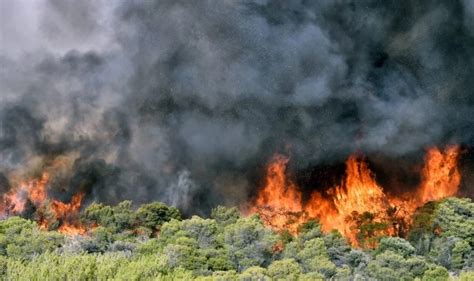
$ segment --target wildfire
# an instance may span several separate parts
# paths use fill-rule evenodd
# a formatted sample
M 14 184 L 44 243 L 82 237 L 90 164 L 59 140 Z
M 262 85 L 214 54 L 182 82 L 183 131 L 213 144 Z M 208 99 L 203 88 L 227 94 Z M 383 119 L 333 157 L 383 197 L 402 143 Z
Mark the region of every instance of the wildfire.
M 324 192 L 314 191 L 305 203 L 302 199 L 302 194 L 294 182 L 288 179 L 286 169 L 289 159 L 280 155 L 275 156 L 267 168 L 266 178 L 264 187 L 260 190 L 252 204 L 251 213 L 259 213 L 266 225 L 279 230 L 287 230 L 296 235 L 298 226 L 310 218 L 316 218 L 320 220 L 324 231 L 335 229 L 344 234 L 353 245 L 360 245 L 361 235 L 368 237 L 380 235 L 401 235 L 404 225 L 410 223 L 410 219 L 416 209 L 429 201 L 436 200 L 456 194 L 460 183 L 461 177 L 457 164 L 459 153 L 459 146 L 452 146 L 443 151 L 436 148 L 429 149 L 426 155 L 421 184 L 414 192 L 397 196 L 388 195 L 376 181 L 366 162 L 355 155 L 351 155 L 346 162 L 346 169 L 345 176 L 339 185 L 330 188 Z M 357 228 L 364 223 L 370 223 L 377 226 L 366 233 L 360 233 Z
M 48 199 L 47 188 L 50 177 L 48 173 L 43 173 L 41 178 L 28 181 L 20 182 L 17 187 L 13 188 L 2 196 L 0 204 L 0 217 L 5 218 L 11 215 L 17 215 L 25 212 L 28 204 L 29 203 L 36 208 L 37 220 L 41 229 L 50 229 L 53 224 L 59 222 L 58 231 L 68 234 L 82 234 L 87 231 L 84 227 L 77 223 L 77 218 L 84 194 L 80 193 L 73 196 L 70 203 L 66 203 L 53 199 Z
M 292 233 L 296 233 L 298 226 L 306 220 L 301 203 L 302 195 L 295 185 L 286 175 L 286 170 L 289 159 L 281 155 L 275 155 L 267 170 L 267 175 L 265 185 L 261 190 L 255 202 L 255 204 L 251 209 L 251 213 L 257 212 L 266 223 L 273 228 L 278 229 L 286 229 Z
M 317 191 L 313 192 L 311 198 L 306 204 L 308 212 L 311 217 L 319 218 L 325 231 L 336 229 L 346 236 L 350 240 L 352 244 L 357 244 L 356 234 L 354 231 L 354 226 L 348 218 L 352 216 L 368 212 L 376 214 L 376 219 L 381 220 L 385 210 L 390 206 L 389 200 L 384 193 L 382 188 L 377 184 L 374 177 L 365 162 L 352 155 L 346 162 L 346 175 L 340 186 L 333 187 L 327 191 L 328 196 L 324 197 Z M 322 209 L 320 206 L 326 206 Z
M 446 197 L 455 195 L 457 193 L 461 179 L 461 174 L 457 166 L 459 154 L 459 146 L 453 146 L 448 148 L 443 152 L 436 148 L 433 148 L 429 150 L 426 156 L 425 163 L 422 173 L 422 184 L 416 199 L 422 204 L 426 202 L 435 200 Z

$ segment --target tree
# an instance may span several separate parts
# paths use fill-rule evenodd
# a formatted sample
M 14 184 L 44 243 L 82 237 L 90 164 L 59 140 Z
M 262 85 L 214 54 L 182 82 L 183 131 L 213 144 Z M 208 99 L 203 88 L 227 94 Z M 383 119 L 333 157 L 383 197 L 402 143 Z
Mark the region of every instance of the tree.
M 472 253 L 472 249 L 468 242 L 465 240 L 459 239 L 461 240 L 456 241 L 452 250 L 452 255 L 451 268 L 455 270 L 460 270 L 468 266 L 468 261 Z
M 156 246 L 158 250 L 164 247 L 164 252 L 168 259 L 169 264 L 172 268 L 180 266 L 186 269 L 203 271 L 212 270 L 227 270 L 233 268 L 223 244 L 222 237 L 219 227 L 215 220 L 205 219 L 195 216 L 190 219 L 181 221 L 175 220 L 163 224 Z
M 431 251 L 437 239 L 451 237 L 456 237 L 466 241 L 472 246 L 474 245 L 474 204 L 471 199 L 463 198 L 447 198 L 437 202 L 430 202 L 425 205 L 416 212 L 413 218 L 413 223 L 407 239 L 414 245 L 418 253 L 425 255 Z
M 223 206 L 219 206 L 211 210 L 211 218 L 215 220 L 218 224 L 224 227 L 230 224 L 232 224 L 236 222 L 240 217 L 240 213 L 238 209 L 234 207 L 232 208 L 227 208 Z
M 298 230 L 298 239 L 303 243 L 306 241 L 313 239 L 313 238 L 322 237 L 322 232 L 320 223 L 316 220 L 310 220 L 300 226 Z
M 90 227 L 93 227 L 99 225 L 107 228 L 114 233 L 118 233 L 126 230 L 131 228 L 134 221 L 134 214 L 131 208 L 133 202 L 129 201 L 124 201 L 113 207 L 101 204 L 93 203 L 86 208 L 81 217 L 83 222 Z
M 285 259 L 281 260 L 275 261 L 270 264 L 268 268 L 268 274 L 275 280 L 298 280 L 298 278 L 302 271 L 299 264 L 293 259 Z
M 343 264 L 347 264 L 347 255 L 351 252 L 351 248 L 344 237 L 337 231 L 334 230 L 323 236 L 323 238 L 330 260 L 338 266 L 342 266 Z
M 213 212 L 214 219 L 206 219 L 196 216 L 181 220 L 172 209 L 160 203 L 145 204 L 134 212 L 128 200 L 116 206 L 93 204 L 83 212 L 82 217 L 85 223 L 95 227 L 82 236 L 65 236 L 53 230 L 39 229 L 35 222 L 17 217 L 0 220 L 0 280 L 67 280 L 71 279 L 92 280 L 273 280 L 449 280 L 449 275 L 462 281 L 472 280 L 473 256 L 470 234 L 461 229 L 456 237 L 452 227 L 459 227 L 463 217 L 469 226 L 469 202 L 464 200 L 444 200 L 436 204 L 430 203 L 419 210 L 414 233 L 418 232 L 417 239 L 422 239 L 423 248 L 414 247 L 411 243 L 401 238 L 391 237 L 378 237 L 378 247 L 373 249 L 353 249 L 339 232 L 322 233 L 318 221 L 311 221 L 300 227 L 298 237 L 286 237 L 264 226 L 258 216 L 237 217 L 236 209 L 216 208 Z M 157 233 L 156 237 L 150 238 L 153 231 Z
M 303 269 L 305 273 L 310 272 L 318 272 L 322 274 L 326 278 L 331 278 L 336 272 L 336 265 L 329 260 L 329 256 L 323 238 L 314 238 L 305 242 L 303 248 L 299 251 L 297 255 L 297 259 L 302 265 Z
M 154 231 L 158 230 L 160 226 L 169 221 L 173 219 L 180 220 L 181 216 L 179 210 L 173 207 L 169 207 L 162 203 L 158 202 L 153 202 L 155 203 L 144 204 L 135 212 L 135 216 L 136 224 L 146 227 Z
M 435 266 L 431 268 L 425 271 L 425 272 L 422 279 L 424 281 L 445 281 L 449 279 L 449 274 L 445 267 L 439 266 Z
M 420 277 L 424 272 L 425 267 L 422 260 L 408 260 L 401 255 L 390 250 L 387 250 L 382 253 L 378 254 L 375 259 L 368 264 L 367 269 L 367 273 L 369 277 L 374 278 L 378 280 L 411 280 L 416 277 Z
M 382 253 L 388 250 L 389 250 L 402 256 L 406 258 L 407 257 L 412 256 L 415 252 L 415 248 L 407 241 L 401 238 L 395 237 L 385 237 L 380 240 L 380 242 L 378 247 L 376 250 L 376 254 Z
M 242 271 L 252 266 L 265 266 L 270 263 L 273 255 L 272 248 L 277 241 L 277 235 L 270 230 L 264 227 L 260 220 L 256 216 L 238 219 L 236 223 L 226 226 L 224 230 L 224 242 L 231 262 L 238 271 Z
M 348 223 L 352 223 L 354 224 L 353 228 L 357 231 L 356 237 L 358 242 L 361 247 L 370 248 L 375 248 L 382 237 L 387 235 L 389 226 L 388 222 L 377 220 L 378 216 L 376 214 L 369 212 L 364 212 L 360 214 L 354 211 L 348 219 Z

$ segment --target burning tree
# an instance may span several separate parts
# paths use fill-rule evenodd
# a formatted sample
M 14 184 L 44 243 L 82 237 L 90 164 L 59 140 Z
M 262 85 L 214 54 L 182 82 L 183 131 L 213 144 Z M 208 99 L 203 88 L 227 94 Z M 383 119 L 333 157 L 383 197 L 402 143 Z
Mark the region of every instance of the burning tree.
M 426 154 L 421 183 L 416 190 L 408 193 L 395 195 L 386 193 L 382 187 L 378 184 L 364 159 L 355 155 L 351 155 L 346 162 L 345 176 L 340 185 L 328 189 L 324 194 L 318 191 L 313 192 L 308 201 L 303 202 L 301 192 L 292 180 L 288 177 L 286 169 L 289 159 L 281 155 L 274 156 L 267 168 L 266 173 L 265 185 L 261 188 L 252 203 L 250 213 L 258 213 L 266 225 L 275 229 L 288 231 L 297 235 L 299 225 L 311 218 L 317 218 L 322 224 L 323 230 L 328 231 L 335 229 L 341 232 L 354 245 L 375 247 L 378 240 L 383 236 L 405 236 L 413 214 L 417 208 L 429 201 L 444 198 L 456 194 L 460 183 L 460 174 L 457 165 L 460 150 L 458 146 L 449 146 L 443 151 L 437 148 L 430 148 Z

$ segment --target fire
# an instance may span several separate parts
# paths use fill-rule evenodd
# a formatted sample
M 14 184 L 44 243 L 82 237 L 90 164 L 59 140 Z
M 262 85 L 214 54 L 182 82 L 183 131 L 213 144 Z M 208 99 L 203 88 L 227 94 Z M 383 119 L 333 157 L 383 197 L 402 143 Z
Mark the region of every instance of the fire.
M 398 198 L 392 198 L 392 202 L 399 207 L 399 209 L 405 213 L 405 220 L 410 223 L 411 217 L 415 210 L 429 201 L 433 201 L 456 195 L 458 191 L 461 180 L 461 174 L 457 165 L 460 149 L 456 144 L 448 147 L 443 151 L 435 147 L 429 149 L 426 154 L 425 159 L 425 164 L 421 172 L 421 185 L 413 192 L 403 195 Z
M 51 203 L 51 207 L 53 212 L 58 220 L 62 220 L 62 223 L 58 229 L 58 231 L 67 234 L 83 234 L 86 232 L 86 228 L 80 224 L 75 220 L 78 214 L 84 194 L 83 193 L 79 193 L 73 196 L 70 203 L 64 203 L 60 201 L 53 200 Z
M 294 212 L 299 212 L 303 209 L 300 203 L 302 197 L 301 192 L 298 191 L 294 183 L 286 178 L 286 169 L 289 159 L 281 155 L 276 155 L 267 170 L 267 176 L 265 185 L 256 201 L 257 205 L 267 205 L 275 208 L 279 208 Z
M 0 205 L 0 216 L 5 217 L 11 214 L 18 214 L 23 212 L 25 208 L 28 201 L 29 201 L 35 205 L 39 205 L 46 200 L 47 196 L 46 191 L 46 185 L 49 180 L 49 175 L 44 172 L 40 179 L 36 179 L 29 181 L 24 181 L 19 183 L 18 187 L 11 190 L 7 193 L 3 195 L 2 201 Z
M 354 245 L 360 245 L 361 237 L 369 238 L 381 235 L 402 235 L 404 228 L 417 208 L 429 201 L 442 199 L 457 193 L 461 178 L 457 165 L 460 150 L 458 146 L 450 146 L 443 151 L 437 148 L 430 148 L 427 152 L 421 176 L 422 180 L 420 186 L 413 192 L 396 196 L 387 194 L 384 190 L 376 181 L 375 175 L 371 172 L 366 162 L 355 155 L 351 155 L 346 162 L 346 169 L 345 176 L 339 185 L 330 188 L 324 192 L 314 191 L 305 203 L 302 194 L 294 182 L 287 178 L 286 169 L 289 159 L 280 155 L 275 156 L 267 168 L 265 184 L 260 190 L 253 202 L 251 213 L 259 213 L 266 225 L 279 230 L 287 230 L 296 235 L 298 226 L 310 218 L 316 218 L 320 220 L 324 231 L 335 229 L 342 233 Z M 374 225 L 370 232 L 364 233 L 358 232 L 358 227 L 364 223 L 370 223 Z M 367 246 L 374 246 L 368 242 Z
M 301 202 L 302 198 L 302 194 L 291 180 L 287 178 L 286 171 L 289 158 L 282 155 L 275 155 L 267 168 L 265 184 L 255 201 L 254 206 L 250 209 L 251 213 L 258 213 L 262 219 L 269 226 L 276 229 L 285 229 L 294 234 L 297 232 L 297 227 L 305 221 L 305 216 Z
M 60 223 L 58 231 L 68 234 L 82 234 L 86 232 L 84 227 L 77 223 L 77 218 L 84 194 L 80 193 L 73 196 L 70 203 L 66 203 L 53 199 L 48 199 L 47 188 L 50 177 L 48 173 L 43 173 L 41 178 L 21 182 L 16 186 L 2 196 L 0 204 L 0 217 L 4 218 L 13 215 L 23 214 L 29 201 L 36 209 L 38 225 L 43 229 L 49 229 L 53 223 L 59 221 Z
M 340 186 L 333 187 L 326 192 L 330 196 L 324 197 L 317 191 L 313 192 L 311 198 L 306 204 L 308 212 L 311 217 L 319 218 L 325 231 L 336 229 L 343 234 L 350 240 L 352 244 L 357 244 L 356 234 L 353 229 L 355 227 L 348 219 L 352 215 L 368 212 L 376 214 L 376 219 L 381 220 L 385 210 L 390 206 L 388 199 L 384 193 L 382 188 L 377 184 L 373 175 L 364 161 L 357 159 L 356 155 L 351 155 L 346 162 L 346 175 Z
M 435 200 L 446 197 L 452 196 L 457 193 L 461 179 L 461 174 L 457 166 L 459 154 L 459 146 L 452 146 L 447 148 L 444 152 L 439 150 L 438 148 L 433 148 L 429 150 L 426 156 L 425 163 L 422 173 L 422 184 L 416 199 L 422 204 L 426 202 Z

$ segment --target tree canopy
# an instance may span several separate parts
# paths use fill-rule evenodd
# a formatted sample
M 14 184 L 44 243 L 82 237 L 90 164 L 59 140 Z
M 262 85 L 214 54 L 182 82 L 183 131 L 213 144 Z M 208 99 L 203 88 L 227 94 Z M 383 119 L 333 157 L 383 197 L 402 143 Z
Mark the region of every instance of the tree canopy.
M 265 227 L 258 216 L 242 217 L 236 208 L 215 207 L 209 219 L 196 216 L 183 219 L 177 209 L 158 202 L 146 204 L 134 209 L 130 201 L 125 201 L 115 206 L 92 204 L 81 212 L 81 222 L 90 229 L 86 234 L 75 236 L 64 235 L 54 230 L 40 229 L 35 222 L 19 217 L 11 217 L 0 221 L 0 275 L 2 280 L 190 280 L 421 280 L 474 280 L 473 264 L 474 204 L 470 199 L 449 198 L 436 202 L 431 202 L 419 209 L 413 218 L 412 227 L 407 238 L 370 236 L 376 247 L 353 248 L 341 234 L 336 231 L 324 233 L 317 221 L 309 221 L 301 226 L 297 236 L 277 232 Z M 367 233 L 367 225 L 361 224 L 361 233 Z

